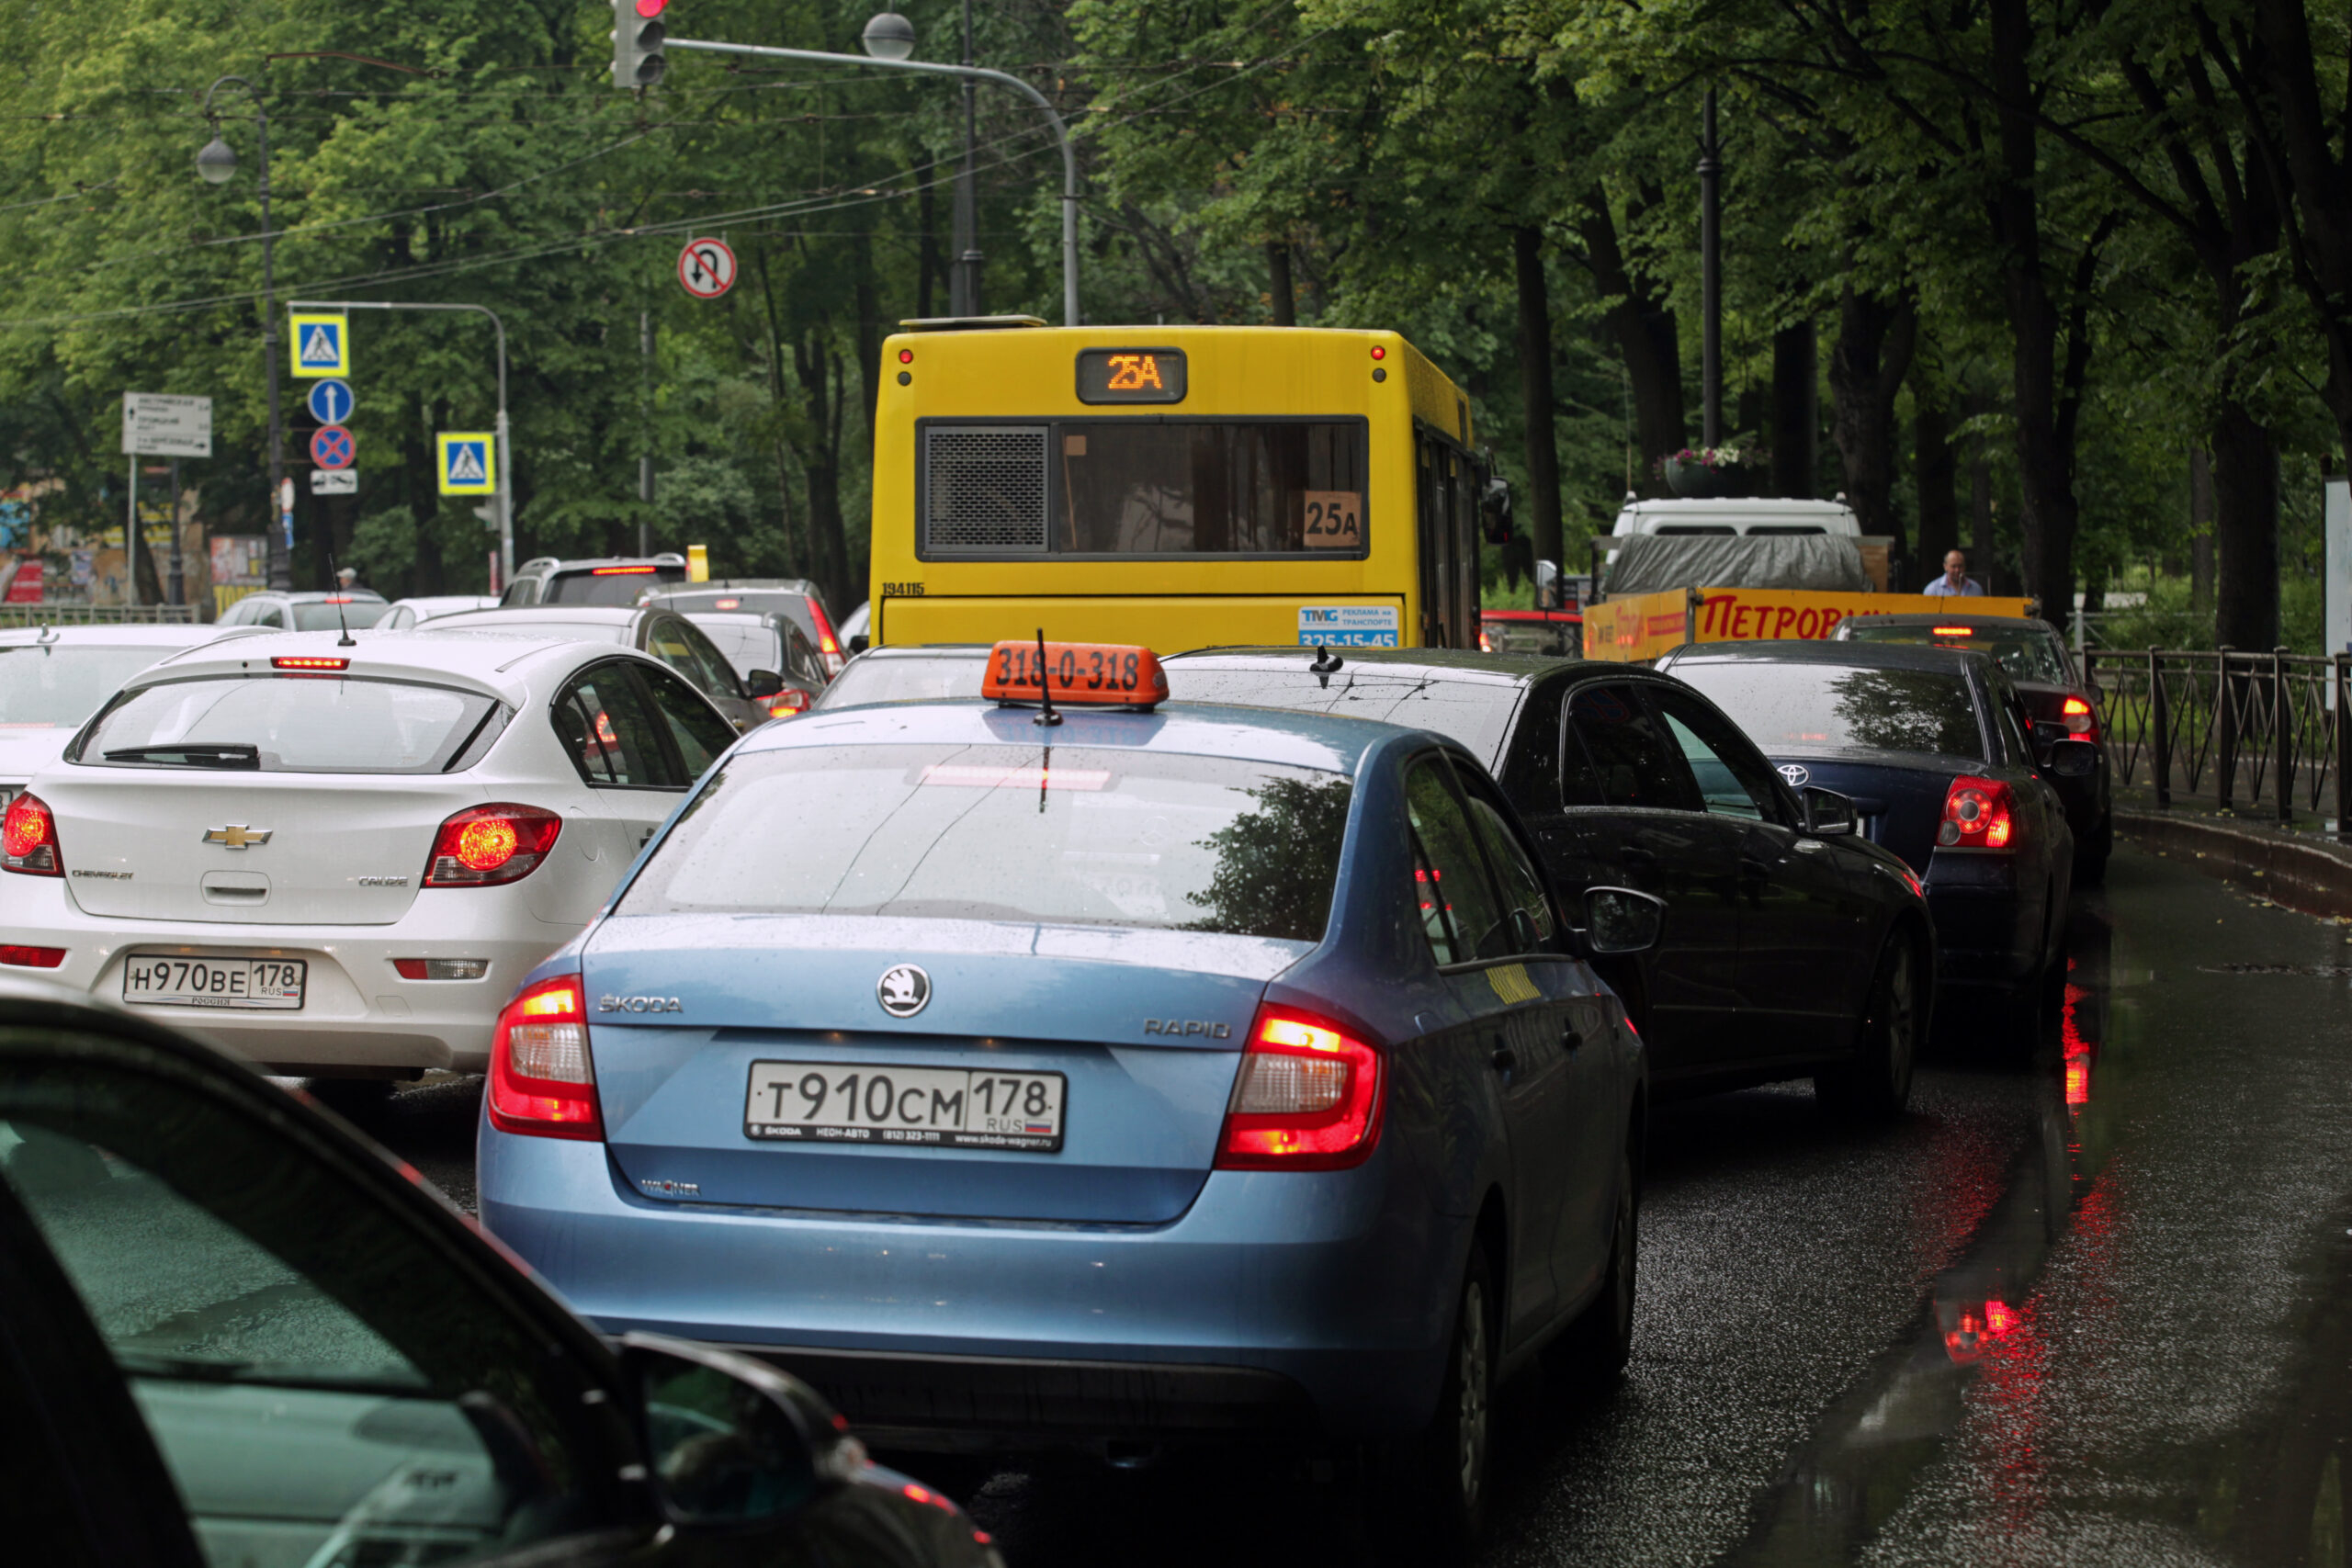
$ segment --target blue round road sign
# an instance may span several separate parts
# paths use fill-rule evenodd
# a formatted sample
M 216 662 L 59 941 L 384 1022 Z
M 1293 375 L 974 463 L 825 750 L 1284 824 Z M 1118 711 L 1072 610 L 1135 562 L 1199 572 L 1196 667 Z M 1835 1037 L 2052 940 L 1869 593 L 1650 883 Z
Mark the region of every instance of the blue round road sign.
M 339 425 L 328 424 L 314 432 L 310 441 L 310 451 L 313 463 L 322 468 L 334 470 L 351 468 L 356 457 L 356 443 L 351 432 Z
M 312 416 L 323 425 L 337 425 L 345 423 L 356 410 L 356 396 L 349 383 L 342 378 L 329 378 L 315 382 L 308 395 L 308 408 Z

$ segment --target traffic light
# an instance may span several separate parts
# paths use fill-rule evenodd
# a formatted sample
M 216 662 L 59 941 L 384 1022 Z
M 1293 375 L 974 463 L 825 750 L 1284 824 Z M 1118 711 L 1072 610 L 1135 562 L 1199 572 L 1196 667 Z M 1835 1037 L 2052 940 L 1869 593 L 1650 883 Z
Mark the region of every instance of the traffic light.
M 662 51 L 667 30 L 660 18 L 668 0 L 612 0 L 616 25 L 611 35 L 614 46 L 613 78 L 616 85 L 628 89 L 649 88 L 660 82 L 667 66 Z

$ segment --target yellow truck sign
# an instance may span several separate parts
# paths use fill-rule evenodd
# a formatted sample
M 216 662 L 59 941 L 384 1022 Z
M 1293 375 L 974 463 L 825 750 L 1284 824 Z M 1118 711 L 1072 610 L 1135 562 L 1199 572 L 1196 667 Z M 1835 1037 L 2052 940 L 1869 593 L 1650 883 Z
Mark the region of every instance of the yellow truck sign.
M 1951 613 L 1956 615 L 2028 616 L 2031 601 L 2022 598 L 1975 596 L 1959 599 L 1937 595 L 1704 587 L 1609 599 L 1584 610 L 1583 648 L 1588 659 L 1625 662 L 1646 661 L 1686 643 L 1830 638 L 1840 622 L 1856 615 Z

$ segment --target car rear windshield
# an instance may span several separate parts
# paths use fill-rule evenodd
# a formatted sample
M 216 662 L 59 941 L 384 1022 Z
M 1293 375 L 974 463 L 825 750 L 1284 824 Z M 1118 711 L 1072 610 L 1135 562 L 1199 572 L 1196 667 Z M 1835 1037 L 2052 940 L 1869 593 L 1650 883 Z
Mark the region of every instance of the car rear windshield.
M 684 567 L 663 566 L 648 570 L 632 569 L 619 571 L 589 570 L 557 573 L 548 579 L 540 603 L 610 606 L 635 606 L 645 594 L 660 586 L 684 581 Z
M 338 604 L 331 601 L 299 603 L 290 605 L 294 631 L 323 631 L 347 627 L 354 630 L 372 627 L 390 612 L 391 605 L 383 600 L 354 600 Z
M 1336 715 L 1431 730 L 1456 739 L 1491 765 L 1509 729 L 1522 693 L 1517 684 L 1499 681 L 1460 681 L 1422 674 L 1390 673 L 1374 666 L 1348 666 L 1326 677 L 1309 671 L 1313 652 L 1303 649 L 1295 665 L 1278 668 L 1221 669 L 1173 659 L 1165 665 L 1172 699 L 1188 702 L 1227 704 Z
M 0 647 L 0 728 L 76 728 L 134 674 L 179 649 L 153 644 L 131 647 L 56 645 Z
M 978 653 L 969 657 L 861 658 L 852 660 L 827 688 L 819 705 L 829 709 L 868 704 L 979 697 L 987 665 L 987 658 Z
M 1323 936 L 1339 865 L 1351 784 L 1340 774 L 1230 759 L 1061 747 L 907 744 L 797 748 L 737 756 L 708 780 L 621 899 L 616 914 L 763 913 L 953 919 L 1227 932 L 1313 942 Z
M 1768 754 L 1868 750 L 1931 753 L 1982 760 L 1986 753 L 1966 678 L 1957 671 L 1862 668 L 1809 663 L 1738 662 L 1675 664 L 1670 671 L 1711 698 Z
M 129 694 L 96 720 L 74 759 L 86 765 L 327 773 L 436 773 L 454 771 L 478 761 L 503 725 L 506 710 L 492 698 L 445 687 L 377 678 L 280 675 L 209 677 L 159 682 Z
M 2073 685 L 2073 676 L 2055 631 L 1965 626 L 1875 625 L 1865 619 L 1847 622 L 1846 640 L 1935 646 L 1984 653 L 1993 659 L 2013 681 L 2049 685 Z
M 662 594 L 662 606 L 691 615 L 710 612 L 727 613 L 781 614 L 790 619 L 813 644 L 819 642 L 819 633 L 808 593 L 779 590 L 737 589 L 732 590 Z

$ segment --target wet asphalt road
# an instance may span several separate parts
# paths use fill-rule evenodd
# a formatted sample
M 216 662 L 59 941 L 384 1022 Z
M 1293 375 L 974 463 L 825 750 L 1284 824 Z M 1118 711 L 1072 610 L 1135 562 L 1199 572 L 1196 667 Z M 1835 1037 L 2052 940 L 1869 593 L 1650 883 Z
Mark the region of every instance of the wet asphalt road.
M 1499 1398 L 1493 1524 L 1483 1563 L 1763 1564 L 2346 1562 L 2343 1472 L 2352 1422 L 2352 930 L 2276 908 L 2158 858 L 2120 849 L 2105 892 L 2077 899 L 2067 988 L 2033 1057 L 1994 1055 L 1965 1028 L 1940 1042 L 1903 1122 L 1878 1132 L 1838 1131 L 1819 1119 L 1807 1087 L 1783 1086 L 1661 1109 L 1653 1120 L 1634 1359 L 1621 1387 L 1599 1400 L 1521 1379 Z M 1081 1461 L 938 1476 L 998 1536 L 1014 1565 L 1345 1561 L 1380 1544 L 1355 1488 L 1255 1454 L 1236 1452 L 1118 1474 Z M 473 1082 L 408 1089 L 387 1118 L 389 1141 L 446 1190 L 470 1205 Z

